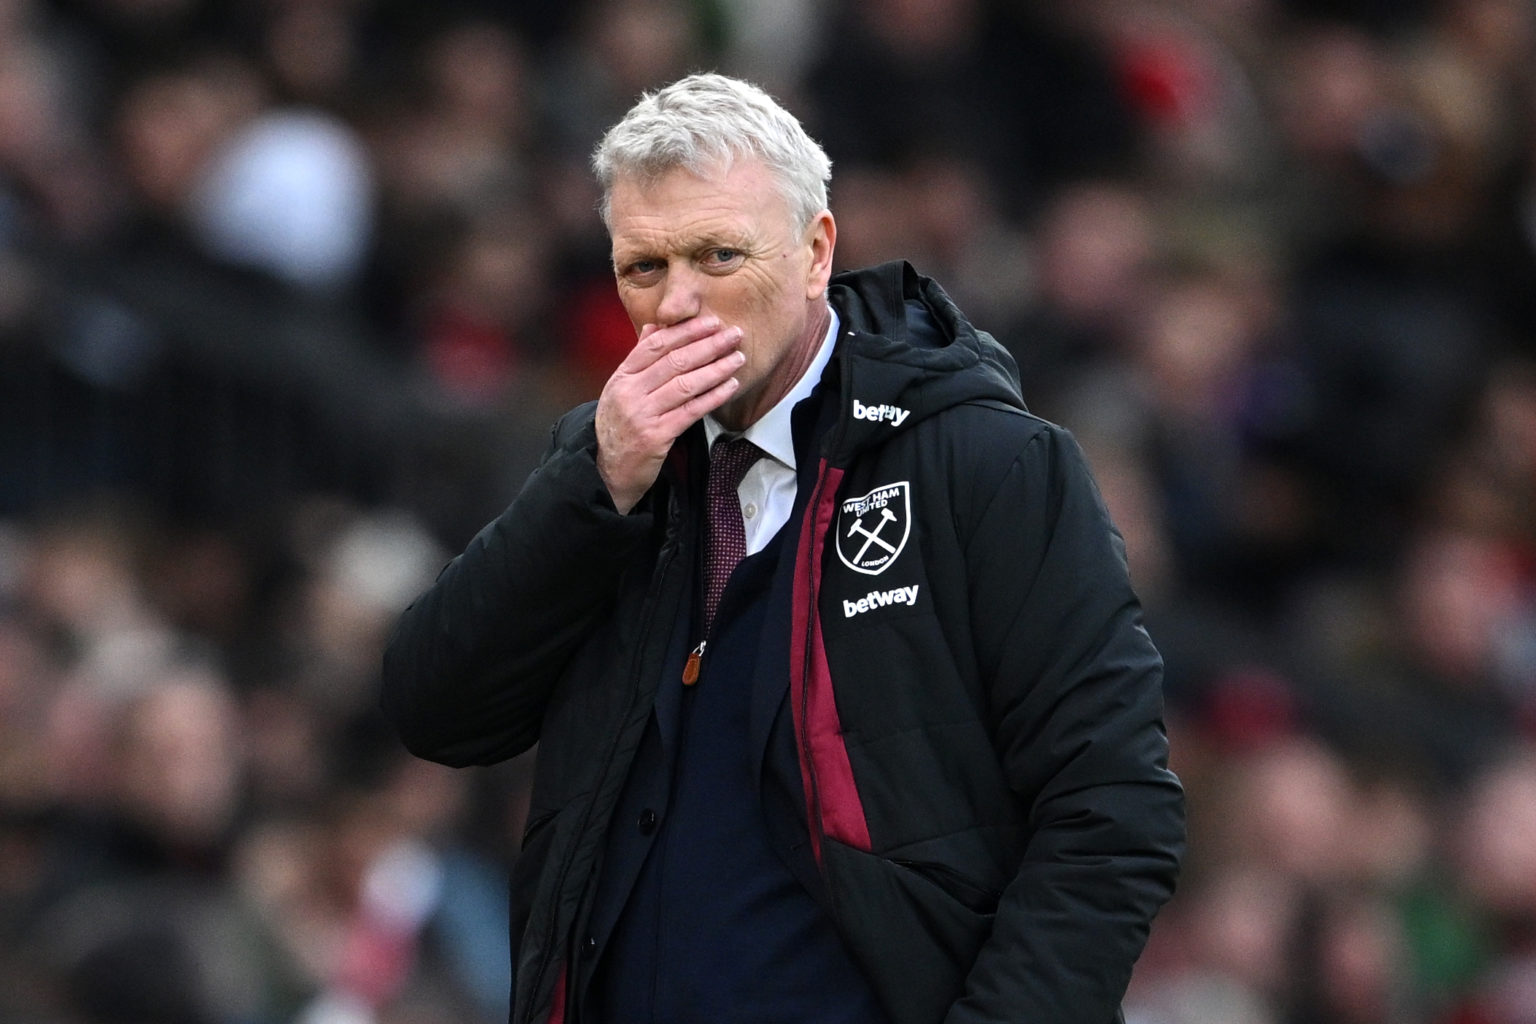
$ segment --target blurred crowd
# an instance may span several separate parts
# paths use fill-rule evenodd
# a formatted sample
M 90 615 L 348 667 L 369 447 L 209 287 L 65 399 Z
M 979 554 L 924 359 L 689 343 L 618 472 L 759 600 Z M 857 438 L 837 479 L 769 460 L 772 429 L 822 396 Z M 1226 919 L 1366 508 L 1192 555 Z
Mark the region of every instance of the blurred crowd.
M 1525 0 L 291 0 L 0 0 L 0 1024 L 492 1024 L 506 1016 L 505 874 L 522 834 L 529 760 L 456 773 L 405 756 L 374 713 L 378 650 L 395 614 L 511 495 L 536 458 L 556 411 L 595 393 L 633 338 L 613 291 L 586 155 L 639 91 L 704 67 L 753 78 L 798 111 L 832 156 L 841 266 L 908 258 L 1014 352 L 1032 409 L 1073 429 L 1096 467 L 1167 665 L 1168 728 L 1189 800 L 1191 849 L 1180 891 L 1158 922 L 1126 1003 L 1129 1024 L 1533 1024 L 1536 1020 L 1536 6 Z

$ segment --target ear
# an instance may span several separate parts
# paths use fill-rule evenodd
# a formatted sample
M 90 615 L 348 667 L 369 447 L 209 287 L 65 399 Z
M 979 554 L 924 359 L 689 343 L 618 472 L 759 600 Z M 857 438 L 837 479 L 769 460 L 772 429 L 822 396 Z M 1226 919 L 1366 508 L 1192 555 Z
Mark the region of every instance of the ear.
M 806 236 L 811 254 L 811 262 L 808 270 L 807 291 L 806 296 L 808 300 L 818 300 L 825 295 L 832 272 L 836 233 L 835 219 L 829 210 L 822 210 L 808 226 Z

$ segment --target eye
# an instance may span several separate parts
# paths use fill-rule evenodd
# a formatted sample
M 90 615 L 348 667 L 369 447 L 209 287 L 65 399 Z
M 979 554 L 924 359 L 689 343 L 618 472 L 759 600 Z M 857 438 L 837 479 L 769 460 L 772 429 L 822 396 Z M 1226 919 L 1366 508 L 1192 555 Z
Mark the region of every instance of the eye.
M 706 270 L 719 270 L 730 269 L 742 261 L 744 257 L 741 250 L 725 247 L 720 247 L 707 250 L 704 254 L 702 262 Z
M 619 275 L 622 279 L 638 284 L 646 284 L 658 277 L 663 266 L 662 261 L 646 258 L 631 261 L 621 265 L 619 269 Z

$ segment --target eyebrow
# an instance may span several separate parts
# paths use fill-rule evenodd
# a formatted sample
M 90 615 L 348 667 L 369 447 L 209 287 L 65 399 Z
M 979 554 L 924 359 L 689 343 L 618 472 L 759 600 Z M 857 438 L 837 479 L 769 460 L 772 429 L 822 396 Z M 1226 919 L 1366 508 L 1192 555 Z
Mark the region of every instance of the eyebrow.
M 730 240 L 717 232 L 710 232 L 689 240 L 685 245 L 675 247 L 670 245 L 654 246 L 615 247 L 610 254 L 610 261 L 615 267 L 645 259 L 663 259 L 663 253 L 669 255 L 693 255 L 710 249 L 723 248 L 745 251 L 753 244 L 744 232 L 738 240 Z

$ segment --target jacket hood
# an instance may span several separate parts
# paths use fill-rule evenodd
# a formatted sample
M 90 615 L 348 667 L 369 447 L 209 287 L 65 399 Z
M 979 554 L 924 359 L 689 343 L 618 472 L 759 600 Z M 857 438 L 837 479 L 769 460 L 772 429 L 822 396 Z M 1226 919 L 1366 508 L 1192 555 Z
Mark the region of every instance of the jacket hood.
M 828 455 L 834 465 L 845 465 L 853 455 L 941 411 L 966 402 L 987 401 L 1024 409 L 1015 361 L 991 335 L 974 327 L 937 283 L 919 273 L 904 260 L 833 276 L 828 298 L 841 320 L 836 357 L 842 406 Z

